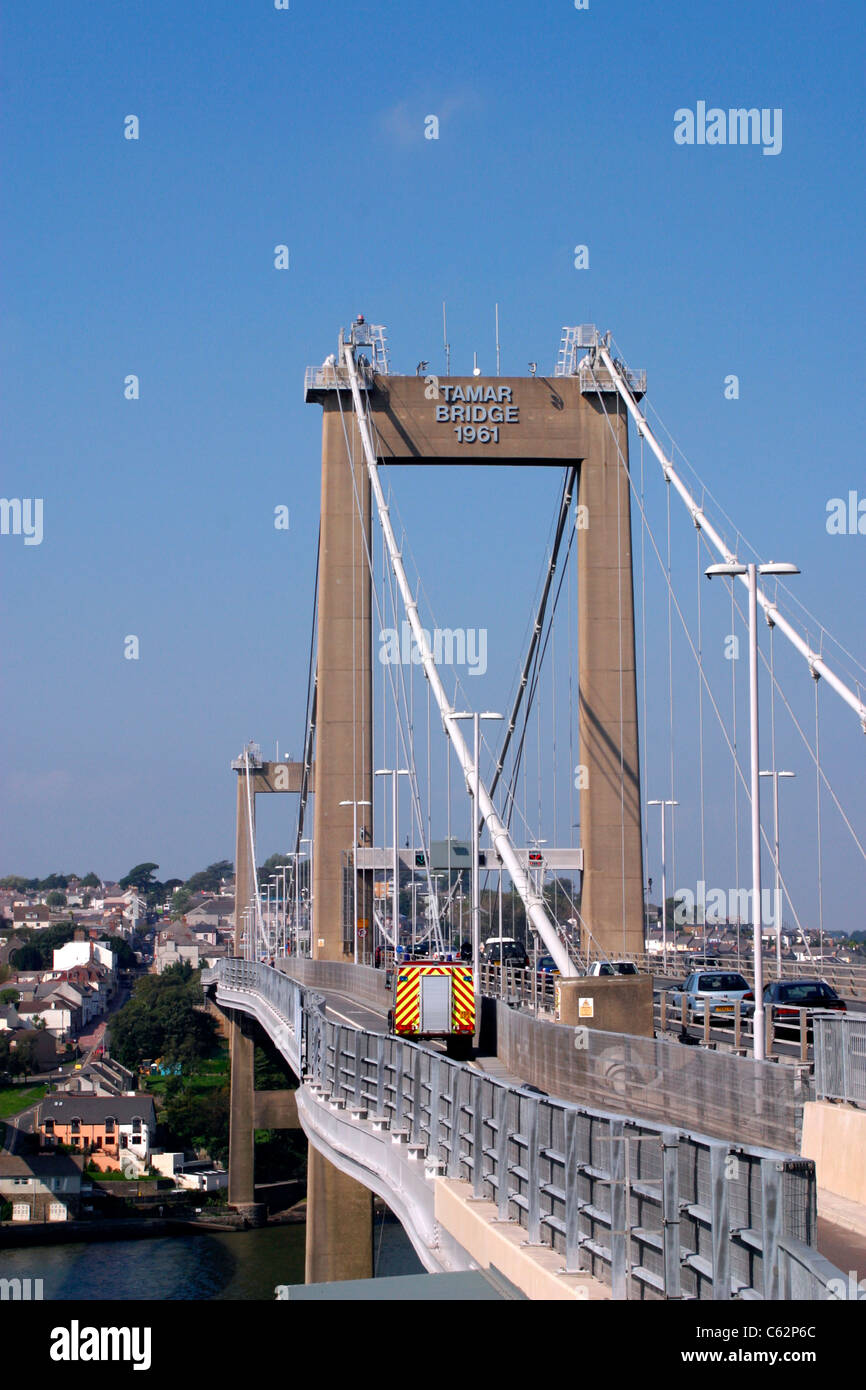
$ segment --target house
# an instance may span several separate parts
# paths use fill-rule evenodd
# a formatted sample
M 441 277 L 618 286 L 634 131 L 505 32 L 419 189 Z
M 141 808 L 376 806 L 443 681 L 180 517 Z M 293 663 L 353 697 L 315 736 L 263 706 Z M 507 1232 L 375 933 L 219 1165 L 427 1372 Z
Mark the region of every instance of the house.
M 42 1016 L 50 1007 L 45 999 L 37 999 L 27 1000 L 21 999 L 16 1007 L 19 1018 L 24 1027 L 34 1028 L 44 1021 Z
M 49 1070 L 57 1063 L 57 1050 L 55 1037 L 45 1028 L 34 1028 L 22 1018 L 20 1027 L 9 1033 L 10 1050 L 15 1051 L 22 1042 L 28 1042 L 32 1045 L 33 1071 Z M 20 1005 L 15 1007 L 20 1011 Z
M 0 1006 L 0 1031 L 12 1031 L 20 1026 L 20 1017 L 14 1004 L 8 1004 L 10 1005 Z
M 16 903 L 12 910 L 13 916 L 13 926 L 18 927 L 36 929 L 47 928 L 50 924 L 51 913 L 49 907 L 43 904 L 28 904 Z
M 144 1095 L 110 1097 L 52 1093 L 40 1105 L 38 1111 L 38 1127 L 45 1147 L 63 1143 L 75 1149 L 89 1150 L 90 1161 L 103 1170 L 118 1170 L 124 1154 L 131 1154 L 142 1166 L 147 1163 L 156 1130 L 155 1108 L 152 1098 Z
M 199 944 L 193 933 L 182 925 L 176 925 L 159 932 L 155 952 L 155 961 L 156 973 L 160 974 L 171 966 L 186 961 L 195 969 L 199 968 L 200 960 Z
M 204 899 L 185 913 L 185 921 L 192 929 L 228 927 L 233 924 L 234 910 L 234 897 L 212 897 Z
M 54 1222 L 75 1219 L 79 1214 L 84 1158 L 67 1155 L 18 1156 L 2 1152 L 0 1156 L 0 1202 L 11 1202 L 11 1218 L 13 1222 Z
M 74 940 L 53 951 L 53 968 L 55 972 L 68 970 L 76 965 L 86 965 L 92 960 L 112 970 L 114 963 L 113 953 L 106 945 L 88 940 Z

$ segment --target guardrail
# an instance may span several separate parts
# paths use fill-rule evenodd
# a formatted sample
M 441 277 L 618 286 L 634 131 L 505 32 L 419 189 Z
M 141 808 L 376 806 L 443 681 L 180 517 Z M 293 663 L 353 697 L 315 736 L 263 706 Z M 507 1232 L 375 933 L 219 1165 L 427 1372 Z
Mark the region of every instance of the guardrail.
M 230 961 L 219 964 L 203 982 L 258 994 L 297 1034 L 303 1081 L 321 1102 L 349 1109 L 355 1122 L 389 1129 L 431 1173 L 470 1183 L 474 1197 L 495 1201 L 500 1220 L 520 1223 L 529 1243 L 551 1246 L 562 1254 L 566 1271 L 587 1271 L 610 1282 L 614 1298 L 778 1298 L 792 1262 L 820 1283 L 830 1266 L 812 1248 L 817 1226 L 815 1164 L 792 1156 L 545 1097 L 507 1085 L 423 1046 L 329 1022 L 320 998 L 274 969 L 253 963 Z M 825 1277 L 821 1297 L 836 1297 Z
M 866 999 L 866 965 L 846 965 L 817 961 L 782 962 L 781 973 L 777 970 L 775 954 L 766 954 L 763 958 L 763 972 L 765 984 L 777 979 L 788 980 L 819 978 L 824 980 L 843 996 Z M 655 975 L 683 979 L 694 969 L 709 969 L 717 967 L 692 966 L 690 959 L 695 953 L 675 953 L 669 950 L 666 964 L 660 953 L 649 953 L 617 957 L 633 960 L 641 971 Z M 751 984 L 753 980 L 751 953 L 744 949 L 739 957 L 726 955 L 717 957 L 710 947 L 706 955 L 722 960 L 724 969 L 734 969 L 743 974 Z
M 815 1086 L 817 1098 L 839 1100 L 866 1106 L 866 1015 L 842 1015 L 828 1012 L 814 1015 Z
M 693 1040 L 707 1046 L 721 1046 L 741 1055 L 752 1053 L 754 1046 L 754 1022 L 751 1005 L 744 1009 L 740 1000 L 732 1001 L 731 1015 L 723 1019 L 713 1007 L 697 1009 L 690 1006 L 686 995 L 663 989 L 654 997 L 654 1022 L 657 1033 L 688 1033 Z M 784 1006 L 788 1017 L 783 1019 L 774 1015 L 773 1005 L 766 1005 L 764 1015 L 765 1055 L 767 1059 L 785 1060 L 806 1067 L 812 1062 L 812 1024 L 814 1009 Z

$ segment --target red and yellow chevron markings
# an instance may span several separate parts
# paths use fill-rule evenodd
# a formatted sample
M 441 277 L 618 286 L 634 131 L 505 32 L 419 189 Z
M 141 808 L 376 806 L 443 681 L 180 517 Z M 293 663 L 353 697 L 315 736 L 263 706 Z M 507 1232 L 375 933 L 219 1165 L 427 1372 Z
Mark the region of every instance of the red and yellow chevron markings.
M 430 963 L 415 965 L 405 965 L 399 968 L 395 1001 L 394 1032 L 406 1034 L 417 1033 L 420 1027 L 420 1000 L 421 978 L 426 975 L 450 975 L 452 982 L 452 1031 L 463 1033 L 474 1032 L 475 1022 L 475 1007 L 472 971 L 468 966 L 449 964 Z
M 454 1032 L 474 1032 L 475 1024 L 475 1003 L 472 972 L 468 967 L 458 967 L 452 970 L 452 1027 Z

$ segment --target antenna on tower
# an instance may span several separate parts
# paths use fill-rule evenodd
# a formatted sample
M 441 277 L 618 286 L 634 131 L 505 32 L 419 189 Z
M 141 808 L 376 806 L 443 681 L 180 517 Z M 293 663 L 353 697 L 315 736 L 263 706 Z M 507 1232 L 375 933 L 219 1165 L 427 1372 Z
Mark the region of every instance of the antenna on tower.
M 481 370 L 478 365 L 477 360 L 477 351 L 473 353 L 473 375 L 477 377 L 477 376 L 481 375 Z
M 444 300 L 442 304 L 443 312 L 443 336 L 446 364 L 446 376 L 450 376 L 450 346 L 448 342 L 447 333 L 446 308 Z
M 500 347 L 499 324 L 499 308 L 497 302 L 495 306 L 496 340 L 496 372 L 497 378 L 500 374 Z

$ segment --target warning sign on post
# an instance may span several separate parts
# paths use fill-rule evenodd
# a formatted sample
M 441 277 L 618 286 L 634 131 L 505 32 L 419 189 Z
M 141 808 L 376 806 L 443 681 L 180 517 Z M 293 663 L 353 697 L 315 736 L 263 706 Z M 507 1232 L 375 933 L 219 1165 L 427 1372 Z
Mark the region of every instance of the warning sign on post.
M 581 1018 L 594 1018 L 594 999 L 591 997 L 579 997 L 578 1017 Z

